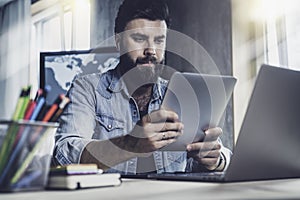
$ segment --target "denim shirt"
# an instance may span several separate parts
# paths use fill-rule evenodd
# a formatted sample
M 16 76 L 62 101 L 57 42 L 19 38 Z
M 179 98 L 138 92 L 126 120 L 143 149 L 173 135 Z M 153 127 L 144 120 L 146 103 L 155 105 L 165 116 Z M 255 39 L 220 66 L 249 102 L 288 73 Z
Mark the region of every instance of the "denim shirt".
M 136 102 L 129 94 L 124 82 L 119 78 L 118 71 L 115 69 L 102 74 L 90 74 L 77 77 L 73 82 L 71 87 L 68 93 L 71 103 L 64 112 L 60 120 L 60 125 L 55 136 L 55 145 L 53 157 L 56 164 L 63 165 L 75 163 L 79 163 L 81 155 L 86 145 L 93 140 L 105 140 L 112 138 L 129 134 L 133 128 L 140 119 L 139 112 Z M 158 173 L 180 171 L 191 171 L 194 163 L 188 163 L 186 152 L 181 152 L 156 151 L 153 153 L 156 169 Z M 148 113 L 160 108 L 167 85 L 167 81 L 159 78 L 153 89 L 152 96 L 148 108 Z M 119 172 L 125 174 L 136 173 L 137 165 L 137 157 L 109 168 L 108 172 Z

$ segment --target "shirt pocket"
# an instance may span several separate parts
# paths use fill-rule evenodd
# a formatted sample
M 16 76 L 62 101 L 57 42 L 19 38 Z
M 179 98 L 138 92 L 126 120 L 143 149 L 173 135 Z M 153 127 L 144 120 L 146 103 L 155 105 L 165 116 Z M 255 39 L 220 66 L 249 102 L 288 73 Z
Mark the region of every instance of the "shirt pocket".
M 98 123 L 100 130 L 100 134 L 105 134 L 99 137 L 101 137 L 105 136 L 106 138 L 110 138 L 120 136 L 124 134 L 125 123 L 123 121 L 116 119 L 112 116 L 104 115 L 96 115 L 96 119 Z

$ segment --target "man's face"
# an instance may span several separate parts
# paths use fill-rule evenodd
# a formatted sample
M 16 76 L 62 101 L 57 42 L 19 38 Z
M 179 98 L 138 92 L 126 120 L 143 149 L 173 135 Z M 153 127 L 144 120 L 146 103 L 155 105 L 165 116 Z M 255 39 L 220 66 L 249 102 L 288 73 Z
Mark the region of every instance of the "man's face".
M 150 82 L 155 81 L 160 74 L 162 70 L 162 66 L 157 64 L 163 63 L 166 44 L 167 27 L 165 21 L 155 20 L 157 21 L 152 21 L 144 19 L 136 19 L 129 22 L 125 28 L 125 31 L 121 35 L 116 41 L 119 46 L 121 55 L 121 62 L 122 66 L 126 72 L 129 70 L 134 68 L 136 74 L 135 78 L 141 78 L 145 82 Z

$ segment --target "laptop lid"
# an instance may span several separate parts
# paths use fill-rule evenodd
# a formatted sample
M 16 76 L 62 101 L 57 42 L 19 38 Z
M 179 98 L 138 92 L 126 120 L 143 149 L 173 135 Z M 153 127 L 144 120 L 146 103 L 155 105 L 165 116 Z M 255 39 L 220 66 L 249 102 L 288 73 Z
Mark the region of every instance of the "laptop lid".
M 260 70 L 248 107 L 233 154 L 232 159 L 225 176 L 225 181 L 242 181 L 300 177 L 300 133 L 299 129 L 300 117 L 300 72 L 266 65 L 263 65 Z
M 183 122 L 185 127 L 183 135 L 176 139 L 177 141 L 161 149 L 163 151 L 186 151 L 186 145 L 191 143 L 194 141 L 200 141 L 205 136 L 203 131 L 211 127 L 221 126 L 223 123 L 221 119 L 231 96 L 237 79 L 231 76 L 219 75 L 214 75 L 191 73 L 185 73 L 175 72 L 170 79 L 166 93 L 162 103 L 162 107 L 175 111 L 179 115 L 179 119 Z

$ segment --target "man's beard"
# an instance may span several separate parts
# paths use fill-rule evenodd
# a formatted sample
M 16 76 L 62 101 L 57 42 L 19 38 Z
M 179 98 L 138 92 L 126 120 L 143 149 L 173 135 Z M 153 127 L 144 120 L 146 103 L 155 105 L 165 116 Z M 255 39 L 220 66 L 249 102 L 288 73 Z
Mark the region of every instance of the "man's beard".
M 158 79 L 158 77 L 162 75 L 163 69 L 163 65 L 164 61 L 158 62 L 156 58 L 152 56 L 139 57 L 136 61 L 132 60 L 128 55 L 129 54 L 125 54 L 121 56 L 120 61 L 121 67 L 120 71 L 122 72 L 122 75 L 128 76 L 132 78 L 131 81 L 135 81 L 134 82 L 147 84 L 148 83 L 156 83 Z M 155 66 L 142 66 L 142 64 L 152 64 Z

